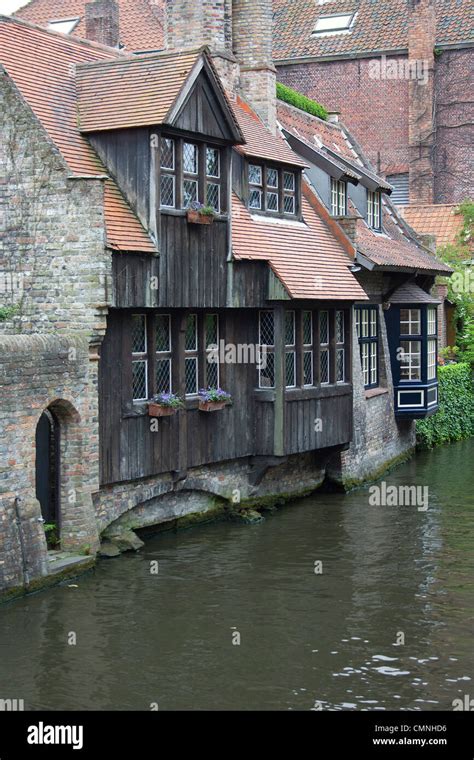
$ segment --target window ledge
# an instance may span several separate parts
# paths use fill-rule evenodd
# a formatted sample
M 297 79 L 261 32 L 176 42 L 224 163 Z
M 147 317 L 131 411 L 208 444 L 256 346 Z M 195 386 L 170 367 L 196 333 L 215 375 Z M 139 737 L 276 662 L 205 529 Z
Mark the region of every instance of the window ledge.
M 382 395 L 388 394 L 388 388 L 373 388 L 371 389 L 365 390 L 365 398 L 368 399 Z
M 160 207 L 160 213 L 163 215 L 175 216 L 180 217 L 186 217 L 187 209 L 180 209 L 164 207 Z M 221 213 L 214 215 L 214 221 L 228 221 L 229 217 L 228 213 Z

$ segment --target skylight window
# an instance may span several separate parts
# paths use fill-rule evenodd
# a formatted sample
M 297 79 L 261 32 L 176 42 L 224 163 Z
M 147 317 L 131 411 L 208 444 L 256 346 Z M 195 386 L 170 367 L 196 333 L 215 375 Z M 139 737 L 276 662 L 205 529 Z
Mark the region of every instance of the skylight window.
M 322 16 L 317 20 L 312 34 L 319 34 L 336 33 L 349 31 L 355 19 L 356 14 L 351 13 L 349 14 L 337 14 Z
M 73 17 L 75 18 L 62 19 L 49 21 L 48 25 L 48 29 L 66 34 L 70 34 L 76 26 L 80 19 L 80 17 Z

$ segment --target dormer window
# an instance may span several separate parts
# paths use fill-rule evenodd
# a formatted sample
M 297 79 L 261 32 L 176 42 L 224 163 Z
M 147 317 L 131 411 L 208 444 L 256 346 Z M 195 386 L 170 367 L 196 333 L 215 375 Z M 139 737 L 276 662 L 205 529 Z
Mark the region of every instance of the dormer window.
M 170 209 L 186 209 L 196 202 L 212 207 L 216 213 L 222 213 L 227 207 L 223 173 L 221 149 L 215 146 L 166 136 L 162 136 L 161 140 L 160 161 L 160 205 L 163 210 Z
M 295 172 L 269 165 L 248 163 L 248 205 L 250 210 L 271 215 L 282 216 L 296 216 L 298 209 L 298 200 L 297 196 L 298 180 Z
M 347 183 L 343 181 L 331 178 L 331 214 L 334 216 L 342 216 L 346 215 L 347 203 Z
M 52 20 L 48 22 L 48 29 L 52 31 L 56 31 L 65 34 L 70 34 L 78 24 L 80 17 L 71 18 L 56 20 Z
M 381 228 L 381 195 L 380 191 L 367 191 L 367 222 L 370 227 L 379 232 Z

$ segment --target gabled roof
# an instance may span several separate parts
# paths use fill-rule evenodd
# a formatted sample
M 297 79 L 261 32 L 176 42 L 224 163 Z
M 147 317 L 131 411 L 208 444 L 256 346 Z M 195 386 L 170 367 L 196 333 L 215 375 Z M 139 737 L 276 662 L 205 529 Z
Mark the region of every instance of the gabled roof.
M 204 71 L 211 82 L 221 107 L 221 119 L 226 122 L 233 141 L 244 142 L 243 136 L 229 101 L 217 75 L 206 48 L 197 50 L 122 57 L 111 60 L 78 65 L 76 73 L 79 113 L 79 125 L 82 132 L 89 132 L 163 124 L 173 125 L 199 75 Z
M 360 218 L 355 224 L 355 235 L 354 244 L 359 256 L 367 267 L 398 271 L 412 271 L 419 269 L 429 273 L 450 273 L 450 269 L 417 243 L 415 235 L 410 234 L 395 208 L 385 199 L 382 208 L 382 215 L 384 234 L 380 234 L 369 228 L 365 220 Z M 302 137 L 310 145 L 316 144 L 320 149 L 327 152 L 343 165 L 351 167 L 365 178 L 373 178 L 374 183 L 378 184 L 380 180 L 370 169 L 364 157 L 357 153 L 348 133 L 341 123 L 327 124 L 318 118 L 284 103 L 278 103 L 277 111 L 279 123 L 284 130 Z M 355 207 L 349 202 L 348 209 L 350 214 L 358 216 Z M 361 184 L 367 184 L 365 179 L 361 179 Z
M 450 244 L 454 244 L 459 233 L 463 225 L 463 218 L 461 214 L 456 214 L 457 204 L 410 205 L 399 208 L 405 220 L 417 233 L 434 236 L 438 247 Z
M 80 133 L 77 127 L 77 107 L 75 83 L 75 66 L 85 61 L 98 60 L 110 60 L 118 55 L 117 51 L 90 42 L 80 41 L 55 32 L 50 32 L 22 21 L 6 17 L 0 17 L 0 63 L 60 153 L 66 165 L 74 175 L 98 176 L 107 174 L 105 168 L 88 142 Z M 105 183 L 104 210 L 108 245 L 117 250 L 133 250 L 151 252 L 156 250 L 149 236 L 126 202 L 118 187 L 110 178 Z
M 315 209 L 317 202 L 311 189 L 304 184 L 303 189 L 302 207 L 304 222 L 268 218 L 251 214 L 244 204 L 234 194 L 232 232 L 234 257 L 238 260 L 266 261 L 291 298 L 325 300 L 366 300 L 367 296 L 349 268 L 353 262 L 342 245 Z
M 127 52 L 137 51 L 142 52 L 149 50 L 161 50 L 164 46 L 164 34 L 162 21 L 163 17 L 164 0 L 117 0 L 119 7 L 120 33 L 120 41 Z M 73 37 L 85 38 L 85 5 L 88 0 L 33 0 L 16 12 L 16 16 L 30 22 L 46 27 L 51 20 L 71 19 L 79 17 L 79 22 L 72 32 Z
M 274 40 L 273 57 L 275 62 L 308 57 L 317 58 L 340 56 L 369 56 L 375 52 L 403 51 L 407 50 L 409 15 L 407 0 L 332 0 L 320 4 L 314 0 L 273 0 L 274 20 Z M 437 20 L 436 42 L 438 46 L 464 43 L 473 39 L 472 0 L 434 0 Z M 316 23 L 320 17 L 339 14 L 357 14 L 350 30 L 339 33 L 313 34 Z

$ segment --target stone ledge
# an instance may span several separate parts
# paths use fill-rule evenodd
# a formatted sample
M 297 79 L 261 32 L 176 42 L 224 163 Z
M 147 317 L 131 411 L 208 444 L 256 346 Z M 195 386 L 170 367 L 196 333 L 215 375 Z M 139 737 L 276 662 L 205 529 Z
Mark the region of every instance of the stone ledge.
M 388 394 L 388 388 L 374 388 L 365 391 L 365 398 L 368 399 L 382 395 Z

